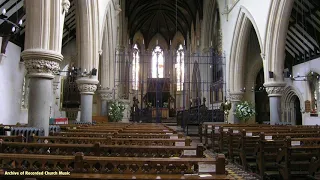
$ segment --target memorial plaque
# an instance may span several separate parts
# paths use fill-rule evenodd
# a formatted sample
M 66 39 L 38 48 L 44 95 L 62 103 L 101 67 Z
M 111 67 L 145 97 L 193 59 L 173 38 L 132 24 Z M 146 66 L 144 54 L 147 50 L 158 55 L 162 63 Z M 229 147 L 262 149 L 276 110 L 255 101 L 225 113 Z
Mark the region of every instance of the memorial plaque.
M 311 102 L 308 100 L 306 100 L 305 103 L 305 112 L 309 113 L 310 111 L 311 113 Z

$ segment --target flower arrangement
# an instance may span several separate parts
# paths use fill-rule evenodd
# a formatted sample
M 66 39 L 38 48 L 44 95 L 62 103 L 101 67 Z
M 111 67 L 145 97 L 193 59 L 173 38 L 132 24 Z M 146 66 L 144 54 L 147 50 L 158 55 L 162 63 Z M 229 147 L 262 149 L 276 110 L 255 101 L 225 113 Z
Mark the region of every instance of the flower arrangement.
M 246 122 L 248 120 L 253 116 L 256 115 L 255 109 L 253 105 L 250 103 L 246 101 L 242 102 L 236 106 L 236 109 L 235 116 L 239 119 Z
M 164 108 L 167 108 L 168 106 L 168 102 L 164 102 L 163 105 Z
M 125 105 L 122 102 L 114 101 L 112 102 L 111 103 L 109 107 L 109 114 L 108 114 L 110 118 L 110 121 L 113 122 L 117 122 L 121 120 L 122 120 L 123 116 L 124 116 L 123 113 L 125 109 Z

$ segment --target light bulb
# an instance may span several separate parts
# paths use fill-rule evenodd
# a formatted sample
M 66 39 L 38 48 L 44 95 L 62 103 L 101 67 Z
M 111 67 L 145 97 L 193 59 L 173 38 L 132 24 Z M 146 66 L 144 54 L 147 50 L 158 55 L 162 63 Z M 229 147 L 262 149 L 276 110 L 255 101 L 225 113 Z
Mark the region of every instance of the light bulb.
M 18 21 L 20 22 L 18 24 L 21 26 L 23 22 L 22 19 Z
M 6 9 L 3 9 L 2 12 L 3 15 L 7 14 L 6 13 Z
M 12 30 L 12 32 L 15 32 L 16 29 L 13 25 Z

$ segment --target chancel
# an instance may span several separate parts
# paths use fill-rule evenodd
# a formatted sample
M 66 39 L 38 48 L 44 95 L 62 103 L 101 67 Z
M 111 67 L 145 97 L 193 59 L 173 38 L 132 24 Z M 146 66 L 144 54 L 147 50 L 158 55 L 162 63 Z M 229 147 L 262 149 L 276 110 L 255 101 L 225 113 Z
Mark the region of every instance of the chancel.
M 241 0 L 0 0 L 0 157 L 0 179 L 320 179 L 319 145 L 320 81 L 320 2 L 316 0 L 261 0 L 257 1 Z

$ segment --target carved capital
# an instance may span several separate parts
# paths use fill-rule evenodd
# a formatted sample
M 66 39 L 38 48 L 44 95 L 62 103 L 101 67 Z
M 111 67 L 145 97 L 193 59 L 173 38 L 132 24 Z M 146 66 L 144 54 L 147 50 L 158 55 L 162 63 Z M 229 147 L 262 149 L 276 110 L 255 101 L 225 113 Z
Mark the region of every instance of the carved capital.
M 80 94 L 94 94 L 94 93 L 97 89 L 97 85 L 99 82 L 99 81 L 95 79 L 85 78 L 81 78 L 76 81 L 76 82 L 78 85 L 78 89 L 80 92 Z
M 26 69 L 27 69 L 29 77 L 39 77 L 53 79 L 54 77 L 54 73 L 58 72 L 60 68 L 58 64 L 62 61 L 63 57 L 60 53 L 54 51 L 39 49 L 29 49 L 31 50 L 27 50 L 23 51 L 21 55 L 24 61 Z
M 69 7 L 70 9 L 70 4 L 69 0 L 62 0 L 62 7 L 64 12 L 67 13 L 68 13 Z
M 106 101 L 111 100 L 113 99 L 113 91 L 111 90 L 107 90 L 103 89 L 99 91 L 100 96 L 101 100 L 108 100 Z
M 282 96 L 284 89 L 284 87 L 282 86 L 277 86 L 273 87 L 266 87 L 266 92 L 267 92 L 269 97 L 272 96 Z
M 269 97 L 274 96 L 282 96 L 284 89 L 284 88 L 286 84 L 285 82 L 267 82 L 269 83 L 265 83 L 264 85 L 266 88 L 266 92 L 267 92 Z
M 229 101 L 233 102 L 237 102 L 242 100 L 243 97 L 243 93 L 230 93 L 229 96 Z
M 97 85 L 93 84 L 80 84 L 79 83 L 78 88 L 81 94 L 94 94 L 94 93 L 97 89 Z

